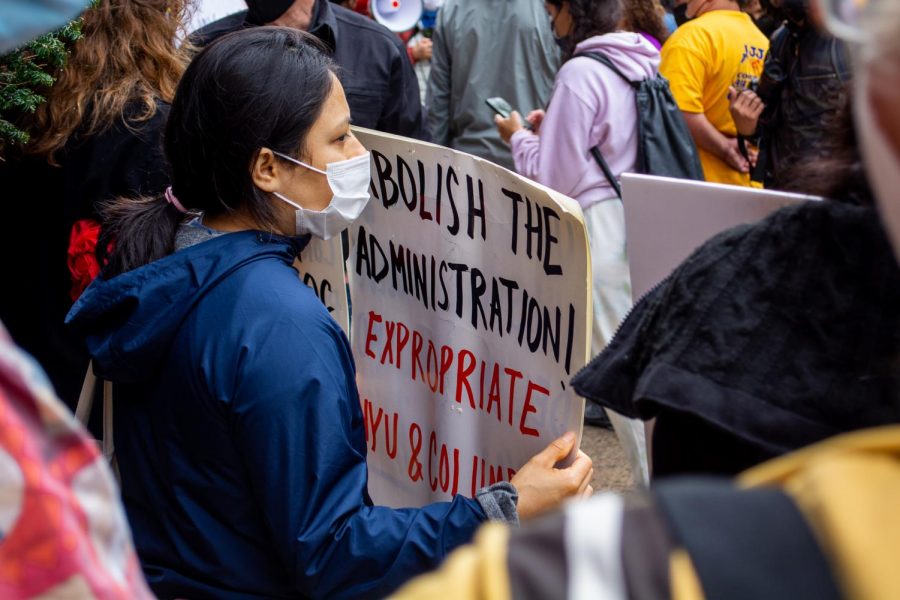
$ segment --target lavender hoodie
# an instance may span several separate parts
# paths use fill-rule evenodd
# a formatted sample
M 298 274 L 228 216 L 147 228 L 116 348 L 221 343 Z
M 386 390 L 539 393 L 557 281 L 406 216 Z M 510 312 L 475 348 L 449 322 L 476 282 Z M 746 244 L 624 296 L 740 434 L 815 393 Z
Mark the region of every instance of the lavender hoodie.
M 566 61 L 557 75 L 551 100 L 538 136 L 524 129 L 512 135 L 511 142 L 516 171 L 523 175 L 577 200 L 584 210 L 602 200 L 615 197 L 615 193 L 588 150 L 597 143 L 612 171 L 617 175 L 634 169 L 637 151 L 637 119 L 634 92 L 630 85 L 601 63 L 585 56 Z M 577 45 L 576 52 L 599 52 L 608 56 L 627 77 L 634 81 L 656 76 L 659 64 L 659 53 L 648 40 L 636 33 L 618 32 L 590 38 Z

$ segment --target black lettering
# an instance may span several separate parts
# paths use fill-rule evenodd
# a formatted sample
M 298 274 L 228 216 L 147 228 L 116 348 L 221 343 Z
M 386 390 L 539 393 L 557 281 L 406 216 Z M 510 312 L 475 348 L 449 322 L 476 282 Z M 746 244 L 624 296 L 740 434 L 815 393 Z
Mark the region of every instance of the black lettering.
M 417 202 L 417 192 L 413 172 L 409 165 L 401 156 L 397 156 L 398 186 L 400 190 L 400 194 L 406 207 L 412 212 L 415 210 Z M 412 191 L 407 192 L 407 179 Z
M 490 307 L 490 323 L 489 328 L 491 332 L 496 331 L 502 339 L 503 335 L 503 323 L 499 288 L 497 278 L 492 278 L 492 287 Z M 495 329 L 495 323 L 499 323 L 499 327 Z
M 426 257 L 421 254 L 421 265 L 418 257 L 412 255 L 413 277 L 415 284 L 415 292 L 416 298 L 422 301 L 425 308 L 428 308 L 428 298 L 426 262 Z
M 462 318 L 463 308 L 463 292 L 462 273 L 467 272 L 469 267 L 461 263 L 448 263 L 448 267 L 452 270 L 456 272 L 456 311 L 457 317 Z
M 398 272 L 402 283 L 404 292 L 408 293 L 408 289 L 406 281 L 406 267 L 404 255 L 404 249 L 402 245 L 395 246 L 392 240 L 389 245 L 390 260 L 391 264 L 392 284 L 394 289 L 399 291 L 398 284 Z
M 535 299 L 531 297 L 528 307 L 528 324 L 527 328 L 528 332 L 528 347 L 532 353 L 536 353 L 540 347 L 542 334 L 541 313 L 541 308 Z
M 451 177 L 456 186 L 459 186 L 459 181 L 454 169 L 451 165 L 447 170 L 446 183 L 447 193 L 449 204 L 453 214 L 453 223 L 446 228 L 453 235 L 457 235 L 460 227 L 459 216 L 455 203 L 450 183 Z
M 386 156 L 373 149 L 372 154 L 375 161 L 376 173 L 378 177 L 380 189 L 380 197 L 384 207 L 388 208 L 396 203 L 399 195 L 398 187 L 391 177 L 392 171 L 391 163 Z M 386 184 L 390 183 L 391 191 L 389 196 Z
M 443 300 L 438 303 L 438 307 L 442 310 L 446 311 L 449 306 L 449 298 L 445 280 L 444 275 L 445 271 L 448 270 L 447 263 L 444 261 L 442 261 L 439 268 L 439 274 L 440 280 L 443 296 Z
M 571 374 L 571 365 L 572 349 L 574 338 L 575 316 L 575 307 L 570 303 L 569 307 L 567 340 L 566 347 L 565 367 L 567 374 Z
M 371 268 L 366 241 L 366 231 L 364 227 L 360 225 L 357 239 L 356 272 L 358 276 L 362 276 L 362 265 L 365 261 L 366 269 L 366 276 L 371 279 Z
M 559 358 L 561 326 L 561 310 L 557 306 L 555 310 L 555 321 L 556 329 L 554 333 L 551 321 L 550 313 L 547 307 L 543 307 L 543 318 L 542 347 L 544 355 L 547 356 L 548 346 L 548 341 L 553 352 L 554 359 L 558 362 Z
M 551 264 L 551 249 L 553 244 L 559 241 L 557 237 L 551 232 L 550 219 L 554 218 L 557 222 L 561 221 L 558 215 L 551 207 L 544 206 L 543 209 L 545 240 L 543 258 L 543 265 L 545 274 L 550 275 L 561 275 L 562 271 L 561 266 L 557 264 Z
M 498 280 L 507 290 L 507 319 L 506 332 L 510 334 L 513 310 L 513 290 L 519 289 L 518 283 L 513 280 L 509 280 L 502 277 L 498 278 Z M 527 301 L 527 292 L 526 294 L 526 303 Z M 521 344 L 521 337 L 520 342 Z
M 481 298 L 484 294 L 486 290 L 486 281 L 481 271 L 473 266 L 470 273 L 471 277 L 472 307 L 471 320 L 473 328 L 478 329 L 478 314 L 480 313 L 485 330 L 487 327 L 487 322 L 484 309 L 481 302 Z
M 484 205 L 484 199 L 483 184 L 479 178 L 478 182 L 479 202 L 480 208 L 476 208 L 473 184 L 473 177 L 466 175 L 468 206 L 468 223 L 467 232 L 470 239 L 474 239 L 475 218 L 481 218 L 481 236 L 482 240 L 486 239 L 486 223 Z
M 433 220 L 432 214 L 426 210 L 426 195 L 425 190 L 427 189 L 425 181 L 425 168 L 424 163 L 420 160 L 417 161 L 419 180 L 419 217 L 423 220 Z
M 526 236 L 526 254 L 530 259 L 535 255 L 540 257 L 542 253 L 543 229 L 543 220 L 541 216 L 541 206 L 534 204 L 535 213 L 532 213 L 532 203 L 526 196 L 526 222 L 525 226 Z M 532 253 L 533 239 L 536 239 L 536 253 Z
M 501 187 L 501 192 L 509 198 L 512 202 L 512 215 L 511 238 L 511 250 L 514 256 L 517 252 L 518 214 L 518 204 L 522 202 L 523 200 L 520 194 Z

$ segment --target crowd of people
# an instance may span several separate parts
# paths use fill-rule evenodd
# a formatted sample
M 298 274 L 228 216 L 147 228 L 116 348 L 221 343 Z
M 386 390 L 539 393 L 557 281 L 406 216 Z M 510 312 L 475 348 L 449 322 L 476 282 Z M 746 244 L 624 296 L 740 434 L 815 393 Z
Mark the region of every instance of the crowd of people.
M 31 140 L 4 146 L 0 167 L 9 223 L 33 223 L 30 241 L 4 236 L 6 267 L 16 290 L 0 297 L 0 373 L 0 408 L 0 447 L 13 414 L 52 449 L 67 435 L 87 460 L 100 457 L 11 340 L 40 362 L 56 395 L 73 411 L 95 373 L 114 407 L 115 464 L 124 516 L 104 465 L 91 488 L 114 515 L 104 525 L 119 539 L 119 562 L 72 562 L 71 568 L 120 574 L 86 579 L 94 597 L 142 597 L 150 591 L 161 598 L 399 597 L 897 597 L 900 581 L 892 566 L 900 552 L 900 200 L 897 196 L 900 161 L 900 8 L 891 0 L 430 0 L 416 29 L 394 33 L 364 0 L 248 0 L 245 9 L 190 31 L 191 0 L 98 0 L 62 16 L 82 10 L 80 37 L 36 113 L 16 116 Z M 367 490 L 366 442 L 352 354 L 345 334 L 295 272 L 294 260 L 311 238 L 335 238 L 362 213 L 369 198 L 370 156 L 353 134 L 351 124 L 464 150 L 574 198 L 584 214 L 592 265 L 591 363 L 570 382 L 588 402 L 587 422 L 612 421 L 640 488 L 634 496 L 591 495 L 592 461 L 567 433 L 523 465 L 512 479 L 449 501 L 406 510 L 375 506 Z M 671 98 L 684 138 L 707 182 L 822 196 L 712 238 L 633 306 L 619 177 L 642 164 L 642 81 Z M 502 96 L 515 110 L 496 115 L 484 100 Z M 61 477 L 58 465 L 45 458 L 46 480 Z M 23 23 L 16 45 L 39 33 Z M 89 423 L 99 433 L 100 412 Z

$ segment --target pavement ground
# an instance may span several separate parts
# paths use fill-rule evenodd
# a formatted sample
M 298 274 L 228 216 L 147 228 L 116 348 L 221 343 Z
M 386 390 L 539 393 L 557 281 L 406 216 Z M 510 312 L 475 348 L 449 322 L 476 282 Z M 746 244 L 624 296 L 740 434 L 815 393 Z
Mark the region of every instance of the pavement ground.
M 594 470 L 593 480 L 591 484 L 595 492 L 604 491 L 612 491 L 621 492 L 633 489 L 634 483 L 631 472 L 623 450 L 614 432 L 603 428 L 584 425 L 581 449 L 592 458 Z

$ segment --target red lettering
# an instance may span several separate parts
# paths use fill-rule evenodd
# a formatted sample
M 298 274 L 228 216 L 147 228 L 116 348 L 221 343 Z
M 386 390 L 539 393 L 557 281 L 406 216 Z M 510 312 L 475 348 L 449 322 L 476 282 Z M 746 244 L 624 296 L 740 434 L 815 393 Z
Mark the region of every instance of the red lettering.
M 497 410 L 497 416 L 498 422 L 502 422 L 501 411 L 501 404 L 499 376 L 499 364 L 495 363 L 491 378 L 488 398 L 487 413 L 490 414 L 492 406 L 496 404 Z
M 445 444 L 441 444 L 441 447 L 439 463 L 439 479 L 441 490 L 446 493 L 448 491 L 450 483 L 450 468 L 447 448 Z
M 498 465 L 496 468 L 492 465 L 489 465 L 489 485 L 492 485 L 500 481 L 503 481 L 503 467 Z
M 380 424 L 383 417 L 384 413 L 383 409 L 379 407 L 378 410 L 377 415 L 371 423 L 370 423 L 372 431 L 371 442 L 372 442 L 371 451 L 375 452 L 377 445 L 377 432 Z M 371 419 L 373 413 L 373 409 L 370 409 L 369 414 Z
M 474 355 L 471 351 L 463 349 L 459 351 L 457 371 L 456 396 L 456 401 L 461 404 L 462 390 L 464 385 L 468 395 L 470 404 L 472 409 L 476 409 L 473 393 L 468 378 L 474 370 L 476 365 L 476 360 Z M 464 366 L 465 361 L 469 363 Z
M 373 333 L 373 323 L 382 323 L 382 317 L 373 311 L 369 311 L 369 319 L 365 343 L 365 354 L 371 358 L 376 360 L 376 355 L 371 349 L 370 343 L 378 340 L 377 336 Z
M 453 463 L 454 461 L 453 470 L 452 484 L 451 495 L 453 496 L 457 495 L 458 491 L 459 477 L 459 450 L 454 447 L 453 454 Z
M 509 368 L 505 368 L 504 372 L 510 376 L 509 397 L 508 415 L 509 425 L 512 426 L 515 391 L 516 380 L 522 378 L 523 374 L 519 371 Z
M 369 422 L 371 418 L 372 404 L 369 399 L 364 399 L 363 403 L 364 423 L 364 427 L 367 445 L 370 439 L 370 427 Z
M 480 368 L 480 372 L 479 383 L 480 381 L 479 390 L 479 408 L 483 410 L 484 408 L 484 389 L 485 367 L 486 365 L 484 361 L 481 361 Z
M 448 372 L 452 364 L 453 358 L 453 351 L 448 345 L 442 345 L 441 350 L 440 384 L 440 393 L 444 395 L 444 385 L 446 373 Z
M 422 435 L 421 428 L 417 423 L 412 423 L 409 432 L 409 437 L 411 452 L 411 457 L 408 466 L 408 475 L 413 482 L 416 482 L 423 478 L 422 469 L 422 465 L 418 460 L 418 456 L 421 450 L 422 444 Z
M 426 381 L 424 368 L 422 368 L 421 355 L 424 340 L 422 334 L 415 330 L 413 331 L 412 364 L 412 380 L 415 381 L 417 368 L 422 375 L 422 381 Z
M 525 398 L 525 403 L 522 412 L 519 426 L 520 432 L 524 435 L 539 437 L 539 432 L 535 429 L 528 427 L 526 427 L 525 422 L 528 414 L 537 412 L 531 401 L 533 391 L 539 392 L 549 397 L 549 390 L 539 385 L 529 381 Z
M 409 340 L 410 332 L 408 327 L 402 323 L 398 322 L 396 325 L 397 333 L 397 359 L 396 366 L 399 370 L 401 367 L 402 353 Z
M 426 358 L 427 382 L 429 387 L 433 393 L 437 391 L 440 379 L 438 371 L 438 361 L 436 348 L 431 340 L 429 340 Z M 434 381 L 432 384 L 431 376 L 433 372 L 434 376 Z
M 382 365 L 385 364 L 386 356 L 391 355 L 388 360 L 389 364 L 393 364 L 393 351 L 392 340 L 395 327 L 395 323 L 390 321 L 385 321 L 386 339 L 380 362 Z
M 391 444 L 391 427 L 389 427 L 389 421 L 386 415 L 385 419 L 385 438 L 386 452 L 391 459 L 395 459 L 397 452 L 397 439 L 398 413 L 394 412 L 393 415 L 393 448 Z
M 428 474 L 429 478 L 429 483 L 432 491 L 436 491 L 438 486 L 438 478 L 433 477 L 432 458 L 437 455 L 437 442 L 436 433 L 432 431 L 429 440 Z

